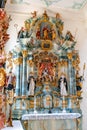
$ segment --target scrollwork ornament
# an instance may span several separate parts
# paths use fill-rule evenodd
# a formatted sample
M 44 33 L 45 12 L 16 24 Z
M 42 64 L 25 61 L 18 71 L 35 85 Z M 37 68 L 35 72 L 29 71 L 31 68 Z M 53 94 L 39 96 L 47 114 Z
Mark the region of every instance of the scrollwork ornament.
M 0 68 L 0 87 L 4 87 L 4 86 L 6 83 L 6 73 L 4 69 L 5 68 Z
M 31 67 L 33 67 L 34 63 L 32 60 L 27 60 L 28 65 Z
M 72 63 L 73 67 L 76 68 L 76 61 L 75 59 Z
M 27 50 L 23 50 L 22 53 L 24 58 L 27 57 L 28 53 L 28 51 Z
M 67 55 L 69 60 L 71 60 L 73 55 L 72 52 L 69 52 Z
M 22 64 L 22 58 L 16 58 L 18 59 L 14 59 L 14 64 L 18 65 Z

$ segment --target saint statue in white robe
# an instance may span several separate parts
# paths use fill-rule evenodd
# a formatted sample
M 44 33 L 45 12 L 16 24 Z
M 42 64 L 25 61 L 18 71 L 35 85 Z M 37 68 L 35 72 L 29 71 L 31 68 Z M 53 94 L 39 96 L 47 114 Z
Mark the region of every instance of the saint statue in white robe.
M 35 83 L 34 79 L 35 78 L 31 77 L 29 87 L 29 91 L 28 95 L 34 96 Z
M 67 90 L 67 81 L 65 77 L 63 76 L 65 75 L 62 75 L 59 80 L 59 82 L 60 92 L 61 96 L 67 96 L 68 95 Z

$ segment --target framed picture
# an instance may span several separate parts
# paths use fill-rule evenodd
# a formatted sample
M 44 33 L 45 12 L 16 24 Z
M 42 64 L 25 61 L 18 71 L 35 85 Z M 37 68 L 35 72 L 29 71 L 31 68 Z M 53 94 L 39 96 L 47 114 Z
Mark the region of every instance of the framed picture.
M 51 50 L 52 48 L 52 42 L 49 40 L 43 40 L 41 46 L 43 50 Z

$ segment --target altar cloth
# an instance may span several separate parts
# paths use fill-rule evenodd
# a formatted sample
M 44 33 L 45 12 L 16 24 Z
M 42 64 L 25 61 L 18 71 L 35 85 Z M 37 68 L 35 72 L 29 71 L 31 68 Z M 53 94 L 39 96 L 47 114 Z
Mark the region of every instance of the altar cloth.
M 33 114 L 26 114 L 22 115 L 22 120 L 40 120 L 53 119 L 76 119 L 82 116 L 81 115 L 80 113 L 53 113 L 49 114 L 47 113 L 43 114 L 45 113 L 41 114 L 37 113 L 35 114 L 31 113 Z

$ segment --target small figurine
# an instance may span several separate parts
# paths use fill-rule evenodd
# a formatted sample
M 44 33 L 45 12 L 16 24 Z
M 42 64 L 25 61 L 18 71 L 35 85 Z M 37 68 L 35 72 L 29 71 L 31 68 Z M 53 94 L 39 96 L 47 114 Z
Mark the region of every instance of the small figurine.
M 65 38 L 65 40 L 69 40 L 73 42 L 74 41 L 74 37 L 71 33 L 70 31 L 67 31 Z
M 27 21 L 23 22 L 25 23 L 25 28 L 28 32 L 30 28 L 30 23 Z
M 45 25 L 43 29 L 43 37 L 44 39 L 48 39 L 48 35 L 49 31 L 48 27 Z
M 12 71 L 12 68 L 7 75 L 7 89 L 10 90 L 14 89 L 15 90 L 16 77 L 15 76 Z
M 67 90 L 68 90 L 67 85 L 67 81 L 65 76 L 63 75 L 62 74 L 59 80 L 59 84 L 60 92 L 61 96 L 67 96 L 68 95 Z
M 48 21 L 49 19 L 48 15 L 47 14 L 46 9 L 43 14 L 44 21 Z
M 82 91 L 82 86 L 83 76 L 80 76 L 78 70 L 76 73 L 76 84 L 77 96 L 79 96 L 80 98 Z
M 35 12 L 31 12 L 32 16 L 32 18 L 35 18 L 37 14 L 37 11 L 33 11 Z
M 56 33 L 54 29 L 52 29 L 52 39 L 53 41 L 56 37 Z
M 40 27 L 37 27 L 36 34 L 36 38 L 39 39 L 40 39 Z
M 56 19 L 60 19 L 61 17 L 59 13 L 56 13 Z

